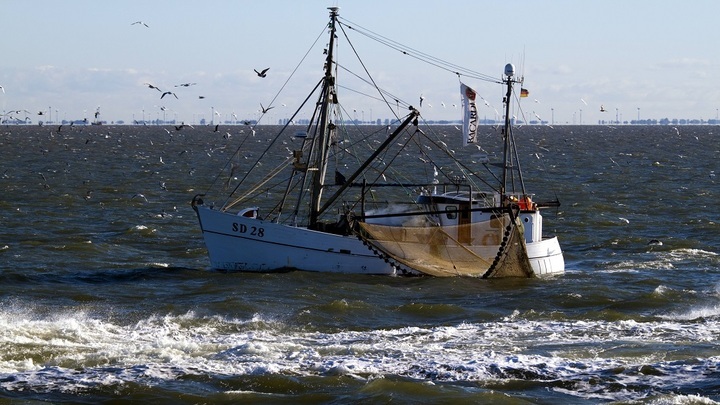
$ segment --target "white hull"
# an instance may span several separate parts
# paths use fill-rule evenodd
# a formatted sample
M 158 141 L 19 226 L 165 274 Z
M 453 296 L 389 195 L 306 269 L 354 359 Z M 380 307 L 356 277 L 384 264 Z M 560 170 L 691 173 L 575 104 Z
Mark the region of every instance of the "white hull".
M 334 273 L 395 275 L 402 272 L 376 255 L 355 236 L 337 235 L 230 214 L 199 205 L 195 207 L 197 212 L 210 260 L 211 267 L 215 269 L 257 272 L 265 272 L 283 270 L 297 270 Z M 530 263 L 537 276 L 557 275 L 564 273 L 564 261 L 557 238 L 553 237 L 538 242 L 528 243 L 527 247 Z
M 531 266 L 536 276 L 542 277 L 563 274 L 565 266 L 564 259 L 557 237 L 551 237 L 538 242 L 526 243 L 527 252 Z
M 204 206 L 196 206 L 197 211 L 209 255 L 212 268 L 218 269 L 263 272 L 288 269 L 319 272 L 392 275 L 396 273 L 395 268 L 374 254 L 355 236 L 344 236 L 320 232 L 301 227 L 296 227 L 224 213 Z

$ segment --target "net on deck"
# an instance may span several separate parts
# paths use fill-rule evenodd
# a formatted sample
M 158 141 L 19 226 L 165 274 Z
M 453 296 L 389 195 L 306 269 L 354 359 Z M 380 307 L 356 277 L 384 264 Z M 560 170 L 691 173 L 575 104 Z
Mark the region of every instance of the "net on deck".
M 523 234 L 523 226 L 516 216 L 505 214 L 488 221 L 449 226 L 396 226 L 358 222 L 360 237 L 382 255 L 418 272 L 438 277 L 469 276 L 488 278 L 513 277 L 533 277 L 534 273 L 529 262 Z

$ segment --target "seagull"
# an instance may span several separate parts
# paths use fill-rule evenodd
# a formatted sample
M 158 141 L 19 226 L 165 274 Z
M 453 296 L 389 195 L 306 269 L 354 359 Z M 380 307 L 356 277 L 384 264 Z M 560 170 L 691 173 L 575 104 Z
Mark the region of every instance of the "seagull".
M 187 87 L 198 84 L 196 83 L 192 82 L 194 83 L 183 83 L 173 86 L 176 87 Z
M 271 106 L 267 108 L 264 108 L 262 104 L 260 102 L 261 109 L 263 114 L 267 113 L 270 109 L 275 108 Z
M 143 199 L 147 202 L 148 202 L 147 198 L 142 194 L 141 193 L 137 193 L 131 197 L 131 200 L 137 198 L 135 197 Z
M 175 96 L 176 99 L 178 99 L 177 95 L 175 93 L 168 91 L 164 92 L 161 96 L 161 99 L 165 97 L 164 96 L 168 95 L 172 95 Z
M 584 104 L 587 105 L 587 102 L 583 99 L 581 97 L 580 101 Z
M 193 129 L 195 128 L 193 126 L 189 124 L 185 124 L 184 122 L 180 122 L 182 123 L 178 126 L 175 126 L 175 130 L 178 131 L 182 130 L 185 126 L 187 126 Z
M 141 21 L 137 21 L 131 24 L 132 25 L 137 25 L 135 24 L 143 25 L 148 28 L 150 27 L 145 23 Z
M 421 95 L 419 99 L 420 108 L 421 106 L 422 108 L 422 102 L 423 104 L 424 97 Z
M 5 93 L 4 87 L 0 85 L 0 90 L 1 90 L 4 95 Z
M 605 110 L 604 105 L 601 105 L 600 108 L 600 112 L 606 112 L 606 108 Z
M 162 92 L 162 90 L 155 86 L 149 83 L 143 83 L 146 85 L 151 89 L 156 89 L 157 91 Z
M 213 132 L 218 132 L 219 124 L 216 124 Z
M 261 71 L 259 71 L 255 69 L 254 70 L 257 75 L 262 78 L 266 77 L 266 73 L 269 69 L 270 68 L 266 68 Z

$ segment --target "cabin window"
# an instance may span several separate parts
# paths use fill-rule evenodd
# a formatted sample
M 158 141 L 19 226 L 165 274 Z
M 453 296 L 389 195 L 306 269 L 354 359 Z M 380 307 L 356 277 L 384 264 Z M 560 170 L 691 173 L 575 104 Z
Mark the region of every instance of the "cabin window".
M 457 219 L 457 207 L 455 206 L 447 206 L 445 210 L 446 210 L 446 215 L 447 219 Z

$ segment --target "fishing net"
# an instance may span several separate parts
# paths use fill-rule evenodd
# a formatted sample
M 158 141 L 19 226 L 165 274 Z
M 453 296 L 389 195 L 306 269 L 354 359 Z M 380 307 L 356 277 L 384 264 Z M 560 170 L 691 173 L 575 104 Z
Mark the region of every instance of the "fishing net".
M 513 277 L 533 277 L 534 273 L 529 262 L 523 232 L 523 226 L 516 216 L 501 214 L 488 221 L 449 226 L 404 226 L 358 222 L 358 236 L 380 256 L 422 273 L 438 277 L 469 276 L 488 278 Z

